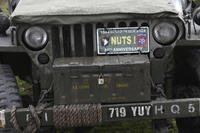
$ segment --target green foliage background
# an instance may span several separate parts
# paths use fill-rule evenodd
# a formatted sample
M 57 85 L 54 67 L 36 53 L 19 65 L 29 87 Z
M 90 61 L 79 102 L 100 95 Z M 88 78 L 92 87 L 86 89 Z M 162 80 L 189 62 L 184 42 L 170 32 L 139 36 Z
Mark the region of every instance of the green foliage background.
M 0 7 L 4 12 L 8 13 L 8 0 L 0 0 Z
M 195 2 L 200 3 L 200 0 L 195 0 Z

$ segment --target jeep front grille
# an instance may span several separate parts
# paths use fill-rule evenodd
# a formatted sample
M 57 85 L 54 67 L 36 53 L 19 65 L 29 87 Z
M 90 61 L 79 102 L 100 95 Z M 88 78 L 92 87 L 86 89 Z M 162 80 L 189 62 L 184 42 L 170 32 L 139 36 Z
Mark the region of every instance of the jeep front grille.
M 149 24 L 145 23 L 139 23 L 135 21 L 121 21 L 119 22 L 98 23 L 92 24 L 90 23 L 86 24 L 82 24 L 66 25 L 63 27 L 62 32 L 63 40 L 60 41 L 62 41 L 61 44 L 63 44 L 64 53 L 62 54 L 66 57 L 76 57 L 89 56 L 93 56 L 97 55 L 96 44 L 96 32 L 97 28 L 105 28 L 124 27 L 135 27 L 139 25 L 146 26 Z

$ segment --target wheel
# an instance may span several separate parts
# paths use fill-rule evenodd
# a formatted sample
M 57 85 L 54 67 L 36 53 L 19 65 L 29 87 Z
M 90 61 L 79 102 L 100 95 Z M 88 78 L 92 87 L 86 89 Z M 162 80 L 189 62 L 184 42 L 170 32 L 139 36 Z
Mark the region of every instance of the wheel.
M 153 133 L 169 133 L 169 129 L 171 125 L 171 122 L 169 120 L 165 119 L 161 119 L 157 120 L 152 120 L 153 128 Z
M 15 77 L 11 69 L 8 65 L 0 65 L 0 109 L 11 109 L 13 106 L 18 107 L 22 107 L 22 102 L 21 97 L 20 97 L 18 88 Z M 17 132 L 13 129 L 2 129 L 1 128 L 0 133 L 14 133 Z
M 200 131 L 200 117 L 194 117 L 192 118 L 177 118 L 176 121 L 179 132 L 180 133 L 188 133 L 192 131 L 192 133 L 199 133 Z M 178 90 L 177 94 L 176 92 L 176 97 L 179 98 L 194 98 L 194 97 L 198 98 L 199 97 L 200 99 L 200 91 L 199 87 L 191 85 L 187 85 L 189 86 L 177 86 L 176 90 Z
M 200 49 L 196 47 L 195 48 L 191 47 L 192 48 L 184 47 L 178 47 L 175 52 L 175 60 L 176 64 L 175 69 L 175 74 L 174 87 L 173 91 L 174 98 L 200 98 L 200 57 Z M 195 117 L 191 118 L 180 118 L 176 119 L 177 126 L 179 131 L 179 133 L 188 133 L 190 132 L 195 133 L 199 133 L 200 131 L 200 117 Z

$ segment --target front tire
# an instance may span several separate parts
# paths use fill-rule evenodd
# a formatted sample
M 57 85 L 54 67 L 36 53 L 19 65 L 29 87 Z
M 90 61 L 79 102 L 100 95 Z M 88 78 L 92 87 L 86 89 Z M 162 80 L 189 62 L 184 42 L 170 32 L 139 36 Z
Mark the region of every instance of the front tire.
M 19 108 L 17 107 L 22 107 L 22 101 L 20 96 L 18 87 L 16 81 L 15 77 L 10 67 L 11 66 L 5 65 L 0 64 L 0 110 L 3 109 L 12 109 L 14 107 Z M 17 132 L 13 129 L 0 129 L 0 133 L 14 133 Z
M 194 47 L 177 47 L 175 51 L 175 75 L 175 79 L 173 93 L 173 97 L 177 99 L 178 98 L 200 98 L 200 57 L 200 48 Z M 176 119 L 177 126 L 179 131 L 179 133 L 188 133 L 190 132 L 195 133 L 199 133 L 200 131 L 200 117 L 193 117 L 189 118 L 180 118 Z
M 179 133 L 188 133 L 192 131 L 192 133 L 199 133 L 200 129 L 200 117 L 193 117 L 189 118 L 180 118 L 176 119 L 177 126 L 179 131 Z M 177 96 L 175 97 L 182 98 L 200 98 L 200 89 L 196 86 L 188 85 L 190 86 L 178 86 L 176 90 L 178 90 Z

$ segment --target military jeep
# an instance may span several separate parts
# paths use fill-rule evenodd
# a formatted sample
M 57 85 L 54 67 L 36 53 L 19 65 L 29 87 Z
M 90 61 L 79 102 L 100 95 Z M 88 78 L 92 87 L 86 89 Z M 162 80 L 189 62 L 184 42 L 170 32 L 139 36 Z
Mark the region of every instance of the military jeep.
M 163 133 L 168 132 L 170 120 L 175 118 L 180 133 L 196 132 L 200 132 L 200 123 L 199 119 L 200 111 L 200 42 L 200 7 L 191 0 L 108 0 L 104 1 L 100 0 L 62 0 L 58 1 L 54 0 L 20 0 L 17 6 L 12 5 L 13 11 L 11 15 L 11 24 L 8 30 L 1 28 L 0 47 L 0 120 L 1 132 L 34 132 L 39 131 L 46 127 L 57 129 L 88 127 L 95 126 L 105 122 L 120 121 L 136 119 L 152 119 L 154 127 L 154 132 L 159 132 Z M 33 91 L 32 100 L 28 101 L 28 105 L 23 103 L 16 84 L 15 75 L 32 84 Z M 6 20 L 5 15 L 1 15 L 1 27 L 8 27 Z

